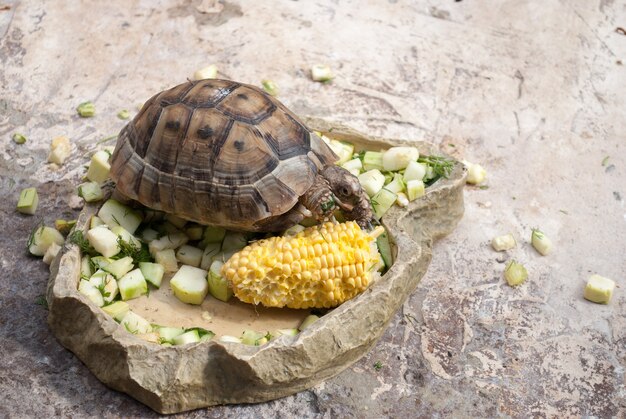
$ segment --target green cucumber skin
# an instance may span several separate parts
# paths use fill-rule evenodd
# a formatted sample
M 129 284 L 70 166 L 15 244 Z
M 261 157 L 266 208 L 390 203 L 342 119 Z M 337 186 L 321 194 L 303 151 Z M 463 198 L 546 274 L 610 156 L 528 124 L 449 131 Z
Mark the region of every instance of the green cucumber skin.
M 391 246 L 389 240 L 388 234 L 386 231 L 377 237 L 376 241 L 378 248 L 380 254 L 382 258 L 387 270 L 391 267 L 393 261 L 392 256 Z

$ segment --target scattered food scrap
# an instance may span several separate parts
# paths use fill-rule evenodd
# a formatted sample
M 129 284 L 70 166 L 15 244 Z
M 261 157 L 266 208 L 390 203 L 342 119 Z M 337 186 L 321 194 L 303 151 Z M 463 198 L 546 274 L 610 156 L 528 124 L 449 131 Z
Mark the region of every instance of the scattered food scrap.
M 584 298 L 590 301 L 601 304 L 608 304 L 610 301 L 615 287 L 615 283 L 613 280 L 594 274 L 589 278 L 584 291 Z

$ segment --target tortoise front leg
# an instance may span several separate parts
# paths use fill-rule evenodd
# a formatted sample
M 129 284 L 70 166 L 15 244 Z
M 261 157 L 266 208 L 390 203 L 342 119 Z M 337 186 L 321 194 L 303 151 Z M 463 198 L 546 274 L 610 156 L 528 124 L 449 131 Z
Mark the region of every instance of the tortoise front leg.
M 320 221 L 329 219 L 332 215 L 336 207 L 336 202 L 328 180 L 324 177 L 318 174 L 311 188 L 300 197 L 299 202 L 307 209 L 311 212 L 313 217 Z

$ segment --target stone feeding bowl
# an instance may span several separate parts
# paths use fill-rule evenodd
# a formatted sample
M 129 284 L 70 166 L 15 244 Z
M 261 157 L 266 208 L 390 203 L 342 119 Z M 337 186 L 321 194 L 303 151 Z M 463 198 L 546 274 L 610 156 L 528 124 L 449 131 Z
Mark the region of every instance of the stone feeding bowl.
M 433 241 L 451 232 L 463 216 L 463 190 L 466 174 L 462 164 L 457 161 L 449 179 L 442 178 L 426 189 L 425 196 L 412 202 L 405 209 L 394 205 L 381 220 L 390 236 L 394 258 L 392 267 L 362 294 L 332 310 L 296 336 L 283 335 L 262 346 L 251 346 L 214 340 L 179 346 L 163 346 L 143 340 L 127 331 L 112 318 L 77 291 L 80 274 L 81 255 L 77 246 L 67 242 L 52 265 L 47 294 L 49 309 L 49 324 L 58 341 L 78 357 L 107 386 L 126 393 L 160 413 L 173 413 L 220 404 L 253 403 L 279 398 L 311 387 L 339 373 L 364 355 L 375 343 L 396 311 L 416 287 L 430 263 Z M 277 327 L 296 327 L 310 311 L 255 308 L 232 299 L 228 304 L 210 298 L 201 306 L 190 306 L 177 301 L 165 281 L 160 289 L 138 299 L 129 301 L 132 309 L 155 323 L 178 326 L 170 322 L 190 322 L 222 334 L 238 335 L 242 329 L 271 330 Z M 416 145 L 422 154 L 441 155 L 433 146 L 423 142 L 376 138 L 321 120 L 305 118 L 304 123 L 328 136 L 353 143 L 357 149 L 376 150 L 396 145 Z M 87 205 L 79 217 L 76 228 L 86 230 L 91 216 L 97 213 L 98 205 Z

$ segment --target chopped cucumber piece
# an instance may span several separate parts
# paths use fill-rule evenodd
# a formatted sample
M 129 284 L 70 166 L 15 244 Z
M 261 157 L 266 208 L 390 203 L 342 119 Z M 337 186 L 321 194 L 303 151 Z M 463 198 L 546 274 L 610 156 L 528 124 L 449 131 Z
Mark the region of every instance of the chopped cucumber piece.
M 95 215 L 93 215 L 90 220 L 89 228 L 91 229 L 96 227 L 106 225 L 102 219 Z
M 224 335 L 219 338 L 220 343 L 221 342 L 226 343 L 242 343 L 241 339 L 237 337 L 228 335 Z
M 505 235 L 494 237 L 491 242 L 492 248 L 497 251 L 504 251 L 512 249 L 516 246 L 516 241 L 513 235 L 509 233 Z
M 615 287 L 615 283 L 613 280 L 594 274 L 589 278 L 584 291 L 584 298 L 590 301 L 601 304 L 608 304 L 610 301 Z
M 528 274 L 526 268 L 520 263 L 512 259 L 507 265 L 505 269 L 504 275 L 505 279 L 510 286 L 516 286 L 521 284 L 527 280 Z
M 354 175 L 356 172 L 356 176 L 358 176 L 363 168 L 363 166 L 362 162 L 359 158 L 356 158 L 349 160 L 342 164 L 342 167 L 347 170 Z
M 166 214 L 165 217 L 166 220 L 173 225 L 178 229 L 182 229 L 185 225 L 187 222 L 187 220 L 172 214 Z
M 131 234 L 133 235 L 142 220 L 141 214 L 127 206 L 113 199 L 108 199 L 103 205 L 98 212 L 98 216 L 111 228 L 115 226 L 120 225 L 127 230 Z
M 89 282 L 97 288 L 101 293 L 103 297 L 105 303 L 109 303 L 113 301 L 118 294 L 119 290 L 117 282 L 113 276 L 104 271 L 101 270 L 97 271 L 90 277 Z
M 396 202 L 397 194 L 383 187 L 380 191 L 371 198 L 371 201 L 373 212 L 374 217 L 379 220 L 391 207 Z
M 316 64 L 311 67 L 311 76 L 313 81 L 323 82 L 327 82 L 333 79 L 334 77 L 333 73 L 328 65 Z
M 364 191 L 371 197 L 380 191 L 384 185 L 385 181 L 385 176 L 377 169 L 372 169 L 363 173 L 358 176 L 359 181 Z
M 86 182 L 78 186 L 78 196 L 82 197 L 86 202 L 94 202 L 102 200 L 104 196 L 103 192 L 100 186 L 97 182 Z
M 189 240 L 195 241 L 196 240 L 201 240 L 203 235 L 204 229 L 204 227 L 198 224 L 194 223 L 185 228 L 185 234 L 188 236 Z
M 81 267 L 80 274 L 81 278 L 90 278 L 94 272 L 92 268 L 92 264 L 91 259 L 89 255 L 84 255 L 81 259 Z
M 31 215 L 35 214 L 36 210 L 38 206 L 39 200 L 38 194 L 36 188 L 26 188 L 21 191 L 20 196 L 18 200 L 17 207 L 17 211 L 24 214 Z
M 425 185 L 423 181 L 417 180 L 411 180 L 406 183 L 407 196 L 410 202 L 425 195 Z
M 142 245 L 139 239 L 138 239 L 124 228 L 121 226 L 115 226 L 111 228 L 111 232 L 117 235 L 122 241 L 136 249 L 141 249 Z
M 161 288 L 160 287 L 165 271 L 165 269 L 163 265 L 157 263 L 147 262 L 140 262 L 139 267 L 145 279 L 150 283 L 157 288 Z
M 96 287 L 87 280 L 80 280 L 78 288 L 79 292 L 84 295 L 96 305 L 96 306 L 100 307 L 104 306 L 105 302 L 103 296 L 97 287 Z
M 211 64 L 211 65 L 202 68 L 194 72 L 193 76 L 193 80 L 213 79 L 217 77 L 218 68 L 215 64 Z
M 131 271 L 119 279 L 118 284 L 121 297 L 124 301 L 136 298 L 148 293 L 147 283 L 140 269 L 136 269 Z
M 119 323 L 130 310 L 128 303 L 121 301 L 116 301 L 111 304 L 102 307 L 103 312 L 104 311 L 112 317 Z
M 350 144 L 351 143 L 331 139 L 328 144 L 333 151 L 339 158 L 334 164 L 341 165 L 345 163 L 352 158 L 354 150 L 354 145 Z
M 226 234 L 226 230 L 224 228 L 212 226 L 206 226 L 203 236 L 203 243 L 212 243 L 217 242 L 221 243 L 224 239 Z
M 212 296 L 217 299 L 226 302 L 232 297 L 233 291 L 229 284 L 227 280 L 221 276 L 221 271 L 223 264 L 221 261 L 215 261 L 211 264 L 208 276 L 208 281 L 209 291 Z
M 154 254 L 159 251 L 170 249 L 175 249 L 187 243 L 189 239 L 184 233 L 180 232 L 176 233 L 171 233 L 164 236 L 156 240 L 151 241 L 148 246 L 151 254 Z
M 25 143 L 27 141 L 27 137 L 20 133 L 14 133 L 12 137 L 12 138 L 15 143 L 20 145 Z
M 154 256 L 155 262 L 163 266 L 165 272 L 175 272 L 178 268 L 178 262 L 176 258 L 175 253 L 173 249 L 167 249 L 161 250 L 156 252 Z
M 293 336 L 294 336 L 298 335 L 299 331 L 297 328 L 292 328 L 290 329 L 278 329 L 274 331 L 273 335 L 277 337 L 282 335 Z
M 243 233 L 239 232 L 228 232 L 224 238 L 222 245 L 222 251 L 226 252 L 243 249 L 248 243 L 247 237 Z
M 117 260 L 114 260 L 110 263 L 102 268 L 105 271 L 113 275 L 117 279 L 121 278 L 133 269 L 134 263 L 133 259 L 129 256 L 127 256 Z
M 94 256 L 90 258 L 92 263 L 96 268 L 97 269 L 103 269 L 111 263 L 113 262 L 113 260 L 103 256 Z
M 393 262 L 392 250 L 389 239 L 388 233 L 385 231 L 376 238 L 376 243 L 380 254 L 386 269 L 390 268 Z
M 207 280 L 207 271 L 192 266 L 182 265 L 170 281 L 170 286 L 176 297 L 181 301 L 185 303 L 199 305 L 203 302 L 208 292 L 209 288 Z
M 91 159 L 90 164 L 86 176 L 86 178 L 93 182 L 100 184 L 106 181 L 109 177 L 110 168 L 109 157 L 110 157 L 109 153 L 103 150 L 95 152 Z
M 319 316 L 311 314 L 307 316 L 299 326 L 298 328 L 301 332 L 310 326 L 319 319 Z
M 532 229 L 531 240 L 532 245 L 541 255 L 545 256 L 549 254 L 552 250 L 552 242 L 543 232 L 538 229 Z
M 129 332 L 133 334 L 144 334 L 151 333 L 153 329 L 151 324 L 146 319 L 135 313 L 129 310 L 119 323 Z
M 159 234 L 156 230 L 149 228 L 145 228 L 147 229 L 143 229 L 140 236 L 144 241 L 148 243 L 159 238 Z
M 64 244 L 64 237 L 56 229 L 46 226 L 38 226 L 31 234 L 28 245 L 29 252 L 36 256 L 44 256 L 51 244 L 54 243 L 60 246 Z
M 200 342 L 200 337 L 197 330 L 194 329 L 181 334 L 177 336 L 172 339 L 172 343 L 175 345 L 181 345 Z
M 51 244 L 46 251 L 43 257 L 43 262 L 49 265 L 52 263 L 52 262 L 56 257 L 59 251 L 61 250 L 61 246 L 60 246 L 55 243 L 51 243 Z
M 95 105 L 90 101 L 80 103 L 76 109 L 76 110 L 80 117 L 84 118 L 91 117 L 95 115 Z
M 182 335 L 185 331 L 185 328 L 167 327 L 159 327 L 157 330 L 158 334 L 162 341 L 170 342 L 171 343 L 175 337 Z
M 415 180 L 419 180 L 423 181 L 427 171 L 427 167 L 425 164 L 415 161 L 411 161 L 407 166 L 404 172 L 404 181 Z
M 396 171 L 405 169 L 410 162 L 415 161 L 419 158 L 419 152 L 416 147 L 406 146 L 399 146 L 395 147 L 392 147 L 385 151 L 382 157 L 383 169 L 387 171 Z
M 299 224 L 295 224 L 284 231 L 282 235 L 285 236 L 294 236 L 299 233 L 305 230 L 305 227 Z
M 181 264 L 199 267 L 202 259 L 203 254 L 203 250 L 193 246 L 187 245 L 182 245 L 176 252 L 176 258 Z
M 278 87 L 274 81 L 268 79 L 264 79 L 261 83 L 263 88 L 269 95 L 273 96 L 277 96 L 278 94 Z
M 216 256 L 221 252 L 221 241 L 216 243 L 208 243 L 204 249 L 200 266 L 201 269 L 207 270 L 210 268 L 211 264 Z
M 257 332 L 250 330 L 244 330 L 241 337 L 241 343 L 248 345 L 255 346 L 260 346 L 268 342 L 267 334 Z
M 116 255 L 120 252 L 120 248 L 117 242 L 117 236 L 107 228 L 103 226 L 99 226 L 88 231 L 86 235 L 89 244 L 99 253 L 103 256 L 109 258 Z
M 402 192 L 404 191 L 406 186 L 405 185 L 402 174 L 396 173 L 395 173 L 392 180 L 383 187 L 386 188 L 386 189 L 397 194 L 397 193 Z
M 366 151 L 363 156 L 363 170 L 367 171 L 376 169 L 377 170 L 383 170 L 383 153 L 381 152 L 370 151 Z

